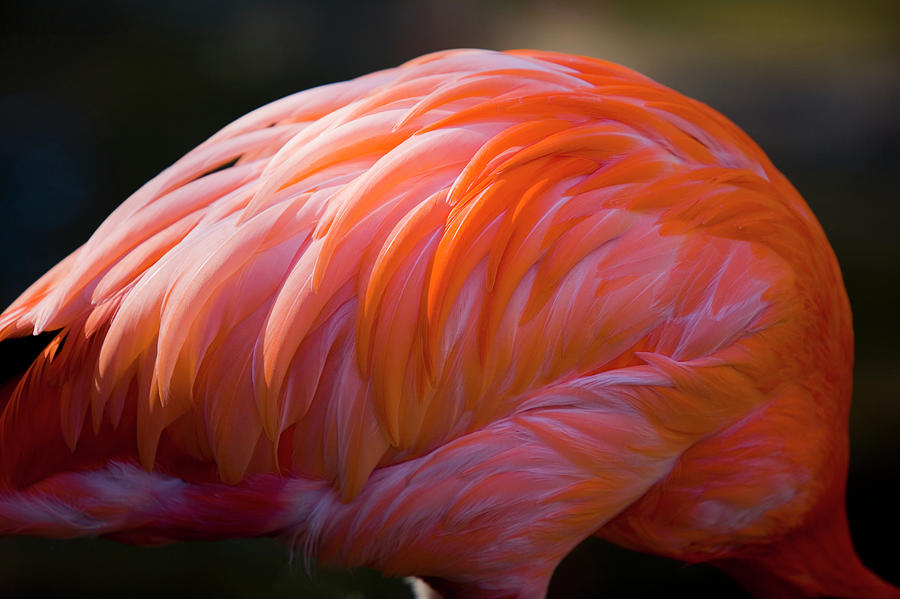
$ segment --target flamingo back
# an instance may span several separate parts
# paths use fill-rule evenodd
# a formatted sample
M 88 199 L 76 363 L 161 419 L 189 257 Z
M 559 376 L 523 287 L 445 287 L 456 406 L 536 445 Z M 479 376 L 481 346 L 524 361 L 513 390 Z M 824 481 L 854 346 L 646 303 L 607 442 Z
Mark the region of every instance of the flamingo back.
M 442 577 L 494 595 L 540 596 L 557 561 L 583 537 L 596 532 L 623 544 L 691 560 L 711 559 L 798 528 L 843 488 L 852 355 L 851 317 L 837 262 L 816 219 L 796 191 L 745 134 L 714 110 L 616 64 L 550 52 L 458 50 L 430 54 L 393 69 L 299 93 L 269 104 L 230 124 L 138 190 L 103 223 L 90 240 L 35 283 L 0 316 L 0 339 L 56 331 L 49 345 L 0 397 L 0 530 L 56 535 L 109 534 L 136 541 L 274 534 L 293 534 L 309 554 L 327 562 Z

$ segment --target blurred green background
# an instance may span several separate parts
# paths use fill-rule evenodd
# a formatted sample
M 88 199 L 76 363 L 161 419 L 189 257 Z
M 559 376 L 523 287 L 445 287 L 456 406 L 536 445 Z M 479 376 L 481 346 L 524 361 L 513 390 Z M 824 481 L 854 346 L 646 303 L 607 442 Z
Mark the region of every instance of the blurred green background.
M 747 131 L 797 187 L 819 217 L 839 257 L 854 310 L 857 339 L 856 387 L 851 422 L 852 449 L 848 504 L 856 544 L 865 562 L 887 578 L 900 583 L 900 514 L 900 225 L 900 2 L 669 2 L 658 0 L 611 2 L 416 1 L 364 2 L 195 1 L 181 0 L 84 2 L 7 0 L 0 9 L 0 205 L 4 221 L 0 241 L 0 301 L 4 306 L 38 276 L 85 240 L 105 216 L 137 187 L 229 121 L 259 105 L 298 90 L 391 66 L 423 53 L 449 47 L 538 48 L 579 53 L 620 62 L 715 107 Z M 283 547 L 269 540 L 182 544 L 159 548 L 137 548 L 101 540 L 63 542 L 24 538 L 0 538 L 0 597 L 76 596 L 155 597 L 183 594 L 198 597 L 409 597 L 403 582 L 379 579 L 373 572 L 306 574 Z M 695 597 L 742 597 L 742 591 L 714 569 L 629 553 L 592 540 L 579 547 L 556 571 L 551 597 L 654 597 L 689 593 Z

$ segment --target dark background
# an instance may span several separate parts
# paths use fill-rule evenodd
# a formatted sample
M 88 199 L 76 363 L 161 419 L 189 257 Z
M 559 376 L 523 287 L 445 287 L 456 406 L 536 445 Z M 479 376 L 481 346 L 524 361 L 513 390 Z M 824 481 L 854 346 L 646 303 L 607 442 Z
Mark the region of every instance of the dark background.
M 847 504 L 856 543 L 863 560 L 887 578 L 900 583 L 900 468 L 900 225 L 900 11 L 898 2 L 591 2 L 436 1 L 349 2 L 121 1 L 92 2 L 7 0 L 0 11 L 0 304 L 6 305 L 38 276 L 84 241 L 103 218 L 137 187 L 229 121 L 259 105 L 298 90 L 392 66 L 423 53 L 451 47 L 536 48 L 574 52 L 620 62 L 715 107 L 747 131 L 797 187 L 819 217 L 839 257 L 854 310 L 857 339 L 856 387 L 851 420 L 852 454 Z M 370 572 L 305 574 L 286 549 L 270 540 L 183 544 L 160 548 L 136 548 L 102 540 L 60 541 L 10 537 L 0 540 L 0 596 L 166 596 L 175 591 L 198 597 L 404 597 L 403 585 Z M 741 591 L 716 570 L 634 554 L 589 540 L 561 565 L 550 592 L 556 596 L 651 597 L 687 593 L 695 597 L 739 597 Z

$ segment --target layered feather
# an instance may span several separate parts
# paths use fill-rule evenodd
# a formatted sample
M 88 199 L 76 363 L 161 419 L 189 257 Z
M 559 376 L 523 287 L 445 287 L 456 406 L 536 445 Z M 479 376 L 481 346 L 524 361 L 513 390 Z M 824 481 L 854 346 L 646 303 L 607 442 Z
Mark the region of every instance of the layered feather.
M 136 463 L 221 493 L 282 475 L 312 493 L 291 508 L 278 493 L 279 527 L 292 527 L 319 555 L 343 563 L 475 578 L 504 567 L 503 555 L 483 556 L 484 568 L 459 557 L 463 543 L 480 543 L 546 561 L 541 577 L 579 539 L 602 526 L 669 476 L 681 456 L 756 414 L 803 377 L 825 377 L 821 386 L 840 398 L 849 392 L 850 318 L 833 254 L 804 202 L 745 134 L 709 108 L 615 64 L 545 52 L 451 51 L 427 56 L 363 78 L 303 92 L 268 105 L 231 124 L 140 189 L 108 218 L 89 241 L 32 286 L 0 316 L 0 339 L 55 330 L 59 335 L 12 390 L 0 421 L 0 478 L 4 489 L 15 490 L 115 462 Z M 721 489 L 695 516 L 714 527 L 721 540 L 773 517 L 762 512 L 735 517 L 747 500 Z M 800 490 L 823 460 L 813 454 L 791 480 L 792 492 L 815 502 L 817 490 Z M 170 514 L 99 529 L 138 528 L 163 519 L 173 537 L 184 517 Z M 439 551 L 423 552 L 410 531 L 425 530 L 446 540 Z M 504 528 L 502 510 L 521 504 L 520 521 Z M 846 400 L 821 409 L 846 416 Z M 775 468 L 771 484 L 785 486 L 786 475 Z M 273 532 L 274 520 L 247 533 Z M 700 546 L 692 538 L 671 549 Z M 531 574 L 507 571 L 508 581 Z

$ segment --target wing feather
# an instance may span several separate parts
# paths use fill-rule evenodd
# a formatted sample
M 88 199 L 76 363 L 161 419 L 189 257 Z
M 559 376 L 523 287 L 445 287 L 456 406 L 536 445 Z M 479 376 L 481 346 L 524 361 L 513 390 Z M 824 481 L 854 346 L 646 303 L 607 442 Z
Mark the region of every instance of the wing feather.
M 600 396 L 614 409 L 642 415 L 641 439 L 663 439 L 654 472 L 693 439 L 745 414 L 762 396 L 729 390 L 766 378 L 754 334 L 784 317 L 783 299 L 797 280 L 790 267 L 817 244 L 804 203 L 745 135 L 718 114 L 618 65 L 548 52 L 451 51 L 422 57 L 398 68 L 289 96 L 233 122 L 141 188 L 107 219 L 87 243 L 43 277 L 0 315 L 0 338 L 52 329 L 62 331 L 15 388 L 0 419 L 0 460 L 9 484 L 24 484 L 72 464 L 95 464 L 104 451 L 153 466 L 234 483 L 260 472 L 294 473 L 331 482 L 346 501 L 358 494 L 377 468 L 417 458 L 527 409 L 550 410 L 520 423 L 531 439 L 582 468 L 591 451 L 563 404 Z M 26 446 L 29 433 L 56 457 L 35 469 L 37 448 Z M 458 505 L 472 506 L 477 491 L 458 487 Z M 597 420 L 613 434 L 618 427 L 615 415 Z M 688 421 L 684 414 L 712 406 L 705 417 Z M 588 487 L 559 492 L 574 499 Z

